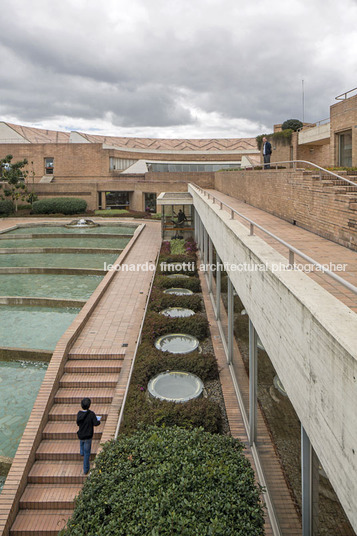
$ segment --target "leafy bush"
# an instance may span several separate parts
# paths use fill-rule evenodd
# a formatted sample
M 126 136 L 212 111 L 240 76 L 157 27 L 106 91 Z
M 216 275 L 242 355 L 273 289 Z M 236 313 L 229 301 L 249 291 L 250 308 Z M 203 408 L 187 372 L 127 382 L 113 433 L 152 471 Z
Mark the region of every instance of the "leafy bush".
M 76 198 L 68 198 L 65 197 L 61 198 L 53 198 L 45 199 L 38 201 L 34 202 L 32 207 L 33 213 L 38 214 L 56 214 L 60 213 L 66 215 L 81 214 L 85 212 L 87 207 L 87 204 L 85 200 Z
M 15 209 L 14 204 L 11 200 L 7 199 L 3 200 L 0 200 L 0 216 L 7 216 L 13 213 Z
M 95 215 L 98 216 L 115 216 L 128 215 L 130 214 L 128 210 L 124 209 L 109 209 L 107 210 L 95 210 Z
M 75 511 L 62 534 L 68 536 L 96 535 L 101 536 L 170 536 L 174 535 L 191 536 L 262 536 L 264 521 L 259 489 L 255 484 L 254 472 L 243 452 L 243 446 L 237 439 L 209 434 L 198 428 L 190 432 L 178 428 L 168 428 L 148 427 L 129 437 L 122 437 L 117 441 L 112 440 L 106 444 L 97 458 L 95 467 L 76 501 Z
M 171 294 L 165 294 L 159 289 L 154 287 L 150 296 L 149 309 L 158 312 L 169 307 L 182 307 L 191 309 L 196 312 L 201 311 L 202 309 L 202 297 L 196 294 L 190 295 L 185 295 L 179 296 Z
M 189 372 L 197 375 L 203 382 L 219 378 L 217 363 L 215 356 L 211 353 L 201 353 L 197 351 L 186 354 L 172 354 L 168 352 L 162 352 L 158 350 L 149 342 L 145 340 L 139 348 L 132 377 L 134 385 L 142 387 L 145 392 L 149 380 L 154 376 L 162 372 L 169 370 L 176 370 Z
M 155 280 L 155 285 L 159 288 L 163 289 L 174 288 L 183 288 L 191 290 L 193 292 L 200 292 L 201 290 L 200 280 L 196 277 L 183 278 L 177 277 L 168 277 L 165 275 L 158 275 Z M 184 272 L 183 271 L 184 275 L 189 275 Z
M 185 333 L 195 337 L 201 341 L 209 336 L 209 327 L 206 315 L 201 313 L 197 313 L 193 316 L 189 317 L 171 318 L 156 312 L 149 312 L 146 317 L 143 333 L 143 339 L 153 341 L 157 338 L 168 333 Z
M 179 254 L 185 254 L 185 240 L 183 239 L 172 239 L 170 242 L 171 249 L 171 253 L 176 255 Z
M 284 121 L 282 125 L 282 130 L 292 129 L 290 130 L 295 131 L 303 127 L 303 123 L 300 120 L 296 119 L 290 119 L 285 121 Z

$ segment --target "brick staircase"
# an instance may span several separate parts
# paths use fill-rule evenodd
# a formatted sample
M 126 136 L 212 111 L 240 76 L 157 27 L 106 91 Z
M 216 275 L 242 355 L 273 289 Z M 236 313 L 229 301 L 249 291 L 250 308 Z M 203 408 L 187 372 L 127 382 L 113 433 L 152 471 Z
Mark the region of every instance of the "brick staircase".
M 28 475 L 27 484 L 19 504 L 19 511 L 9 535 L 24 536 L 54 536 L 64 527 L 74 508 L 74 499 L 81 489 L 86 477 L 83 473 L 83 460 L 79 453 L 79 442 L 76 433 L 78 429 L 75 421 L 82 397 L 87 396 L 93 401 L 91 407 L 97 415 L 102 415 L 102 425 L 95 429 L 92 445 L 91 460 L 93 460 L 98 449 L 103 430 L 118 380 L 124 355 L 120 354 L 93 355 L 90 359 L 88 354 L 70 353 L 45 427 L 42 433 L 42 440 L 37 450 L 35 462 Z

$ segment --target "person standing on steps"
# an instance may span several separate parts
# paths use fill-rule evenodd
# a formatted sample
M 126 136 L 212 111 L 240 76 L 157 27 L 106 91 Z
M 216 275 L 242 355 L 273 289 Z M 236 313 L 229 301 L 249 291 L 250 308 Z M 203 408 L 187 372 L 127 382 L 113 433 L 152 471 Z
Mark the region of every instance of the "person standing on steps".
M 267 139 L 266 137 L 263 137 L 263 155 L 264 165 L 264 169 L 270 169 L 270 158 L 272 153 L 272 149 L 271 144 Z
M 101 417 L 97 417 L 95 413 L 89 409 L 92 401 L 88 398 L 83 398 L 81 402 L 82 411 L 78 412 L 76 421 L 79 428 L 77 435 L 80 441 L 80 455 L 84 457 L 83 462 L 83 473 L 88 474 L 90 466 L 90 459 L 91 447 L 93 435 L 93 430 L 94 426 L 99 426 Z

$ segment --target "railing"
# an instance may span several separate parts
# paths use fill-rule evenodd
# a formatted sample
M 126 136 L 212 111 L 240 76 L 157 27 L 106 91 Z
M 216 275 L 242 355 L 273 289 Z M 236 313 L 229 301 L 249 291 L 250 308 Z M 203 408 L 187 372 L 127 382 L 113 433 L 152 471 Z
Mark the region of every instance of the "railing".
M 306 125 L 301 127 L 297 129 L 297 132 L 302 132 L 300 131 L 311 129 L 330 122 L 330 117 L 323 119 L 311 124 L 312 125 Z
M 336 97 L 335 96 L 335 100 L 343 100 L 347 99 L 347 95 L 352 92 L 357 90 L 357 86 L 356 88 L 354 88 L 346 92 L 341 94 Z
M 277 166 L 283 164 L 292 164 L 292 169 L 295 171 L 297 167 L 296 164 L 302 164 L 300 163 L 306 164 L 311 167 L 318 169 L 320 177 L 324 174 L 328 174 L 345 182 L 353 186 L 357 187 L 357 183 L 356 183 L 322 167 L 318 166 L 318 165 L 308 161 L 300 160 L 292 160 L 289 161 L 272 162 L 268 164 L 261 164 L 262 166 L 266 165 L 270 165 L 271 169 L 273 165 L 277 170 Z
M 213 201 L 213 205 L 217 202 L 219 209 L 227 208 L 230 213 L 230 219 L 233 219 L 238 216 L 249 223 L 250 236 L 253 236 L 255 228 L 260 230 L 287 248 L 289 255 L 289 263 L 288 265 L 290 269 L 294 269 L 294 263 L 295 255 L 297 255 L 309 263 L 317 267 L 319 271 L 326 274 L 339 283 L 357 295 L 357 287 L 347 281 L 322 265 L 290 244 L 281 239 L 257 223 L 231 207 L 226 203 L 219 199 L 214 195 L 195 184 L 193 186 L 206 196 Z

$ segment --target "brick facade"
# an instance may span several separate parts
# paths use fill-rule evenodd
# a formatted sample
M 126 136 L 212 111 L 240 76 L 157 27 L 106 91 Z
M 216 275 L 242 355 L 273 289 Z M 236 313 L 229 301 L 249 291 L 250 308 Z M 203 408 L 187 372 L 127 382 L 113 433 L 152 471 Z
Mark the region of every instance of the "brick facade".
M 277 216 L 326 238 L 357 251 L 357 187 L 347 186 L 341 181 L 332 181 L 328 175 L 322 178 L 312 172 L 287 170 L 267 170 L 261 171 L 220 172 L 215 174 L 215 189 Z

